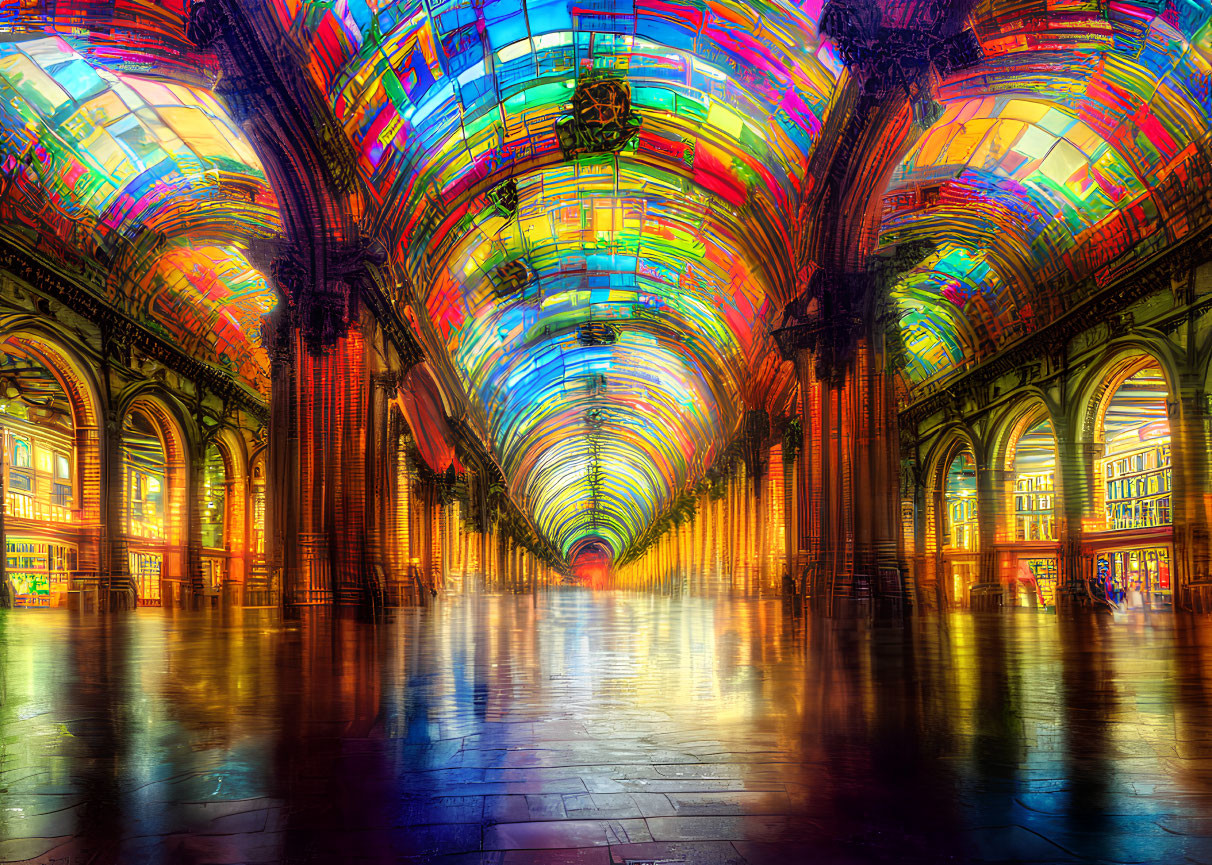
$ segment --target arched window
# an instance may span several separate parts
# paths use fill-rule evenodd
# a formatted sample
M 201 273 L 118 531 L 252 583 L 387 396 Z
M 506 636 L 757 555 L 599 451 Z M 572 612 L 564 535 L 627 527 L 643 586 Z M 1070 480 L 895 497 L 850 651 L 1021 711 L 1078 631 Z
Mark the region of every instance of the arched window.
M 207 448 L 203 476 L 201 527 L 201 539 L 203 548 L 220 549 L 225 547 L 226 506 L 227 502 L 227 471 L 224 456 L 217 445 L 212 444 Z
M 7 575 L 15 589 L 15 603 L 20 606 L 56 606 L 63 603 L 79 558 L 75 536 L 63 530 L 73 521 L 73 474 L 76 458 L 76 433 L 72 407 L 65 390 L 52 370 L 15 340 L 0 343 L 0 437 L 7 464 L 6 514 L 22 521 L 19 528 L 9 523 L 4 539 L 8 565 Z
M 1021 436 L 1016 444 L 1013 463 L 1015 528 L 1014 535 L 1016 541 L 1051 541 L 1056 539 L 1054 510 L 1055 498 L 1056 443 L 1051 421 L 1046 419 L 1033 425 Z
M 28 440 L 20 437 L 14 437 L 13 441 L 12 458 L 12 467 L 18 469 L 27 469 L 32 468 L 31 448 Z
M 954 549 L 973 550 L 977 549 L 977 484 L 975 459 L 971 450 L 966 448 L 953 458 L 947 470 L 944 493 L 946 518 L 946 545 Z
M 133 409 L 127 416 L 123 437 L 123 448 L 128 480 L 128 531 L 135 537 L 163 541 L 166 537 L 166 454 L 158 431 L 152 421 L 141 410 Z
M 164 443 L 153 420 L 138 408 L 128 411 L 123 432 L 123 455 L 127 478 L 127 528 L 132 542 L 128 554 L 130 572 L 135 581 L 138 602 L 142 605 L 160 605 L 165 562 L 164 549 L 157 544 L 167 540 L 167 463 Z
M 1166 403 L 1168 395 L 1165 380 L 1159 366 L 1150 365 L 1126 378 L 1115 392 L 1105 410 L 1102 427 L 1105 455 L 1096 467 L 1101 481 L 1105 530 L 1120 531 L 1168 526 L 1171 522 L 1171 442 Z
M 1134 606 L 1139 604 L 1164 606 L 1171 603 L 1171 497 L 1172 491 L 1171 442 L 1167 408 L 1168 390 L 1162 369 L 1154 362 L 1146 362 L 1121 381 L 1103 407 L 1099 430 L 1103 444 L 1103 455 L 1093 466 L 1102 510 L 1094 515 L 1095 531 L 1101 533 L 1095 559 L 1095 576 L 1112 602 Z

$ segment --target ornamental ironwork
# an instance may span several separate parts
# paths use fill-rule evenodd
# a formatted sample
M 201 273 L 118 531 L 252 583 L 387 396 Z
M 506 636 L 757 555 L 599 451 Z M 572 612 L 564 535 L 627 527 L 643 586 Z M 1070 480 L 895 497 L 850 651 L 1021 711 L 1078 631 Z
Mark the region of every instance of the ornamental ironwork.
M 556 133 L 566 158 L 585 153 L 616 153 L 623 149 L 637 134 L 641 121 L 640 116 L 633 111 L 629 82 L 592 69 L 581 76 L 571 100 L 571 111 L 557 122 Z
M 592 321 L 580 325 L 577 335 L 578 343 L 582 346 L 589 347 L 614 345 L 618 338 L 617 329 L 606 322 Z
M 493 272 L 492 276 L 493 292 L 498 299 L 505 299 L 515 297 L 523 293 L 530 281 L 531 274 L 529 269 L 520 259 L 501 263 Z

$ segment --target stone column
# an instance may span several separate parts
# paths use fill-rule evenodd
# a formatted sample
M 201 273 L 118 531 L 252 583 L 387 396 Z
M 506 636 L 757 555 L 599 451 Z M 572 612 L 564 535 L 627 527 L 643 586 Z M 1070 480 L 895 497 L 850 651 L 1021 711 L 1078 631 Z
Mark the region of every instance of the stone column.
M 227 553 L 226 569 L 221 590 L 220 604 L 225 607 L 245 604 L 245 593 L 253 559 L 251 484 L 251 465 L 244 474 L 228 478 L 226 485 L 225 508 L 225 549 Z M 235 533 L 233 526 L 239 526 L 239 535 Z
M 206 595 L 202 563 L 202 542 L 201 535 L 202 513 L 202 491 L 204 486 L 206 439 L 199 443 L 185 441 L 185 501 L 184 538 L 185 564 L 183 584 L 184 596 L 181 600 L 182 606 L 189 609 L 200 609 L 204 603 Z
M 881 16 L 856 16 L 843 2 L 828 3 L 821 17 L 821 30 L 831 37 L 851 75 L 835 103 L 845 120 L 814 154 L 814 175 L 821 181 L 801 200 L 798 266 L 805 282 L 785 311 L 780 347 L 786 357 L 797 359 L 804 405 L 804 479 L 808 492 L 808 561 L 815 602 L 829 608 L 836 589 L 860 582 L 886 595 L 901 596 L 896 527 L 899 443 L 884 342 L 884 293 L 899 272 L 917 263 L 893 257 L 872 258 L 880 217 L 880 196 L 897 165 L 928 123 L 913 122 L 942 109 L 931 99 L 931 85 L 947 60 L 931 55 L 929 47 L 937 36 L 954 37 L 965 28 L 972 0 L 951 0 L 921 5 L 911 20 L 889 27 Z
M 996 545 L 1003 534 L 999 529 L 1004 522 L 1008 482 L 1012 482 L 1013 473 L 987 463 L 978 467 L 977 482 L 978 557 L 978 579 L 980 583 L 990 587 L 1001 583 L 1003 593 L 1008 597 L 1006 582 L 999 570 Z
M 275 541 L 274 562 L 282 571 L 284 604 L 326 602 L 356 606 L 366 600 L 367 581 L 367 450 L 371 385 L 367 365 L 367 345 L 359 322 L 319 339 L 297 308 L 280 313 L 274 338 L 277 345 L 271 401 L 270 448 L 271 519 Z
M 77 473 L 75 489 L 77 506 L 74 510 L 74 517 L 83 528 L 77 563 L 78 571 L 82 576 L 75 584 L 94 612 L 100 603 L 101 574 L 106 570 L 108 550 L 102 542 L 107 529 L 102 523 L 107 491 L 101 484 L 104 440 L 103 430 L 97 426 L 81 426 L 76 428 L 76 461 Z
M 388 409 L 390 396 L 396 392 L 399 380 L 394 375 L 379 375 L 374 377 L 367 408 L 366 471 L 368 482 L 365 500 L 365 521 L 367 528 L 366 554 L 373 590 L 381 596 L 385 588 L 387 575 L 392 568 L 389 563 L 392 555 L 391 516 L 393 509 L 392 483 L 394 442 L 389 429 Z
M 942 607 L 938 576 L 938 550 L 941 543 L 939 535 L 941 528 L 938 518 L 938 496 L 930 494 L 919 473 L 914 489 L 915 530 L 914 545 L 914 576 L 915 604 L 922 609 L 933 610 Z
M 1082 552 L 1085 520 L 1089 517 L 1098 518 L 1102 515 L 1094 511 L 1101 499 L 1097 494 L 1099 479 L 1094 476 L 1094 461 L 1103 455 L 1103 444 L 1096 442 L 1076 442 L 1067 422 L 1058 419 L 1055 432 L 1058 446 L 1057 457 L 1061 489 L 1055 499 L 1057 530 L 1059 546 L 1057 607 L 1087 606 L 1094 601 L 1087 585 L 1093 574 L 1093 568 Z
M 299 501 L 301 489 L 298 467 L 299 434 L 296 419 L 297 376 L 294 363 L 297 341 L 293 333 L 276 334 L 270 345 L 271 383 L 265 487 L 265 557 L 268 570 L 271 595 L 276 591 L 277 601 L 286 608 L 292 608 L 300 598 L 299 533 Z
M 1212 573 L 1209 566 L 1209 508 L 1212 504 L 1208 473 L 1209 421 L 1208 398 L 1199 386 L 1183 382 L 1179 395 L 1169 403 L 1171 436 L 1173 548 L 1171 579 L 1175 609 L 1212 610 Z
M 104 596 L 103 603 L 108 610 L 120 610 L 133 609 L 136 604 L 136 589 L 134 579 L 130 573 L 127 544 L 128 494 L 127 475 L 123 457 L 122 438 L 122 418 L 117 411 L 110 409 L 106 414 L 105 432 L 102 443 L 101 488 L 103 492 L 103 566 L 102 581 Z

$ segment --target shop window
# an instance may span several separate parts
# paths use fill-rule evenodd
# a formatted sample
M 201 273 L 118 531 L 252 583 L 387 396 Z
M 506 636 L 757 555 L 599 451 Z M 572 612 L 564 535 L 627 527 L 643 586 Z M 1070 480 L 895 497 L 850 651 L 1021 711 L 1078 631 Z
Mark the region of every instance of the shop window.
M 1166 546 L 1110 550 L 1099 552 L 1096 561 L 1096 572 L 1099 583 L 1112 603 L 1134 607 L 1143 605 L 1164 606 L 1172 603 L 1172 593 L 1170 567 L 1170 547 Z
M 132 537 L 163 541 L 167 536 L 165 507 L 167 482 L 165 451 L 158 433 L 147 417 L 138 411 L 132 411 L 128 416 L 123 438 L 123 447 L 128 479 L 129 530 Z
M 54 458 L 54 481 L 52 493 L 52 498 L 55 505 L 64 508 L 70 508 L 72 503 L 71 466 L 71 461 L 65 453 L 55 453 Z
M 1046 420 L 1032 426 L 1017 442 L 1013 467 L 1015 487 L 1014 491 L 1015 537 L 1017 541 L 1051 541 L 1056 539 L 1054 513 L 1055 493 L 1056 444 L 1051 422 Z
M 251 505 L 251 524 L 252 538 L 251 549 L 254 554 L 263 555 L 265 551 L 265 513 L 266 509 L 265 496 L 265 480 L 263 463 L 259 461 L 254 464 L 252 482 Z
M 136 587 L 138 604 L 142 606 L 155 606 L 161 603 L 161 580 L 163 569 L 163 555 L 158 553 L 132 551 L 128 553 L 128 566 Z
M 8 493 L 6 500 L 9 515 L 17 518 L 48 523 L 68 522 L 72 520 L 70 482 L 65 494 L 55 473 L 56 455 L 74 458 L 75 437 L 71 410 L 66 394 L 55 377 L 37 361 L 8 345 L 0 345 L 0 426 L 4 431 L 4 446 L 8 463 Z
M 1101 483 L 1104 500 L 1105 530 L 1118 531 L 1167 526 L 1171 524 L 1171 439 L 1166 407 L 1167 390 L 1161 371 L 1156 367 L 1148 367 L 1125 380 L 1112 397 L 1105 414 L 1103 427 L 1105 455 L 1095 466 Z
M 211 445 L 207 450 L 203 479 L 203 496 L 201 522 L 202 547 L 216 549 L 223 548 L 225 543 L 225 521 L 227 476 L 225 463 L 222 454 L 217 446 Z
M 947 471 L 945 489 L 945 506 L 947 522 L 947 543 L 951 548 L 974 551 L 977 547 L 978 528 L 977 523 L 977 485 L 975 460 L 971 450 L 963 450 L 953 459 Z
M 77 567 L 77 551 L 75 545 L 9 536 L 6 539 L 7 575 L 14 589 L 15 605 L 23 607 L 45 607 L 60 606 L 63 602 L 63 597 L 69 589 L 72 575 Z

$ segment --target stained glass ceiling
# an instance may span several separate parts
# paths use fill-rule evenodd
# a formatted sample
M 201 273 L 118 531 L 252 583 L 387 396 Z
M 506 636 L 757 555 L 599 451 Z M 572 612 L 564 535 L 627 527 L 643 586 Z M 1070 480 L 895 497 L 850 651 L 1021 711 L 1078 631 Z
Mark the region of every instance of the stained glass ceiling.
M 774 310 L 797 291 L 786 218 L 809 183 L 807 161 L 829 115 L 842 67 L 831 44 L 815 30 L 821 4 L 609 2 L 349 2 L 321 5 L 275 0 L 281 22 L 311 45 L 311 74 L 331 98 L 360 157 L 364 177 L 383 205 L 384 222 L 470 394 L 481 406 L 515 492 L 561 549 L 596 534 L 620 551 L 737 429 L 745 408 L 771 408 L 762 396 L 782 393 L 765 336 Z M 895 287 L 910 360 L 904 378 L 911 389 L 944 379 L 1064 310 L 1073 300 L 1200 226 L 1207 218 L 1208 10 L 1206 3 L 1110 3 L 1106 15 L 1085 1 L 979 2 L 971 20 L 987 61 L 941 83 L 942 116 L 910 152 L 887 193 L 882 242 L 934 239 L 936 251 Z M 603 71 L 627 80 L 641 124 L 634 141 L 615 156 L 567 158 L 556 131 L 579 79 Z M 618 325 L 613 345 L 581 345 L 575 329 L 589 320 Z M 509 178 L 517 180 L 517 215 L 501 211 L 492 191 Z
M 267 362 L 259 338 L 262 315 L 274 306 L 275 294 L 245 257 L 248 241 L 277 231 L 276 203 L 254 152 L 208 87 L 188 81 L 207 65 L 187 62 L 183 15 L 161 5 L 106 3 L 92 16 L 87 4 L 58 4 L 59 10 L 0 11 L 17 36 L 0 44 L 0 171 L 5 189 L 0 201 L 4 234 L 10 243 L 84 269 L 86 261 L 105 262 L 106 292 L 126 313 L 185 350 L 267 392 Z
M 736 434 L 746 409 L 782 411 L 790 398 L 790 369 L 780 366 L 768 333 L 795 279 L 786 217 L 804 188 L 810 150 L 827 116 L 841 65 L 814 28 L 820 4 L 486 2 L 351 2 L 312 4 L 275 0 L 283 27 L 303 35 L 311 46 L 311 74 L 328 95 L 358 154 L 364 179 L 381 206 L 381 230 L 392 239 L 469 395 L 480 409 L 516 499 L 528 506 L 540 529 L 565 553 L 584 538 L 601 538 L 619 555 Z M 569 155 L 559 131 L 578 82 L 596 75 L 626 82 L 640 127 L 618 153 Z
M 940 382 L 1071 308 L 1074 303 L 1209 224 L 1209 117 L 1212 112 L 1212 3 L 1202 0 L 1103 3 L 982 1 L 976 8 L 974 24 L 988 61 L 947 81 L 940 94 L 946 113 L 917 143 L 896 174 L 885 197 L 884 241 L 935 238 L 938 249 L 896 288 L 910 361 L 906 375 L 913 386 Z
M 814 146 L 840 118 L 833 105 L 844 70 L 830 41 L 816 32 L 822 3 L 634 0 L 335 0 L 266 0 L 285 34 L 303 46 L 307 72 L 332 104 L 355 152 L 377 233 L 407 276 L 436 350 L 447 354 L 503 464 L 514 496 L 562 551 L 596 536 L 621 553 L 739 430 L 747 409 L 779 414 L 790 404 L 790 370 L 777 359 L 768 333 L 782 305 L 802 288 L 792 238 Z M 881 244 L 929 238 L 935 251 L 894 287 L 910 362 L 902 374 L 910 396 L 930 389 L 1071 307 L 1074 302 L 1207 225 L 1212 61 L 1211 0 L 977 0 L 971 20 L 986 60 L 939 83 L 940 117 L 912 147 L 885 194 Z M 113 294 L 185 346 L 258 382 L 257 316 L 272 296 L 242 255 L 249 238 L 275 229 L 273 199 L 254 156 L 207 89 L 212 66 L 185 41 L 181 0 L 58 4 L 46 0 L 32 12 L 43 40 L 4 45 L 0 57 L 7 214 L 40 242 L 49 237 L 123 263 Z M 566 119 L 578 84 L 604 78 L 626 83 L 637 125 L 616 153 L 595 154 L 571 144 Z

